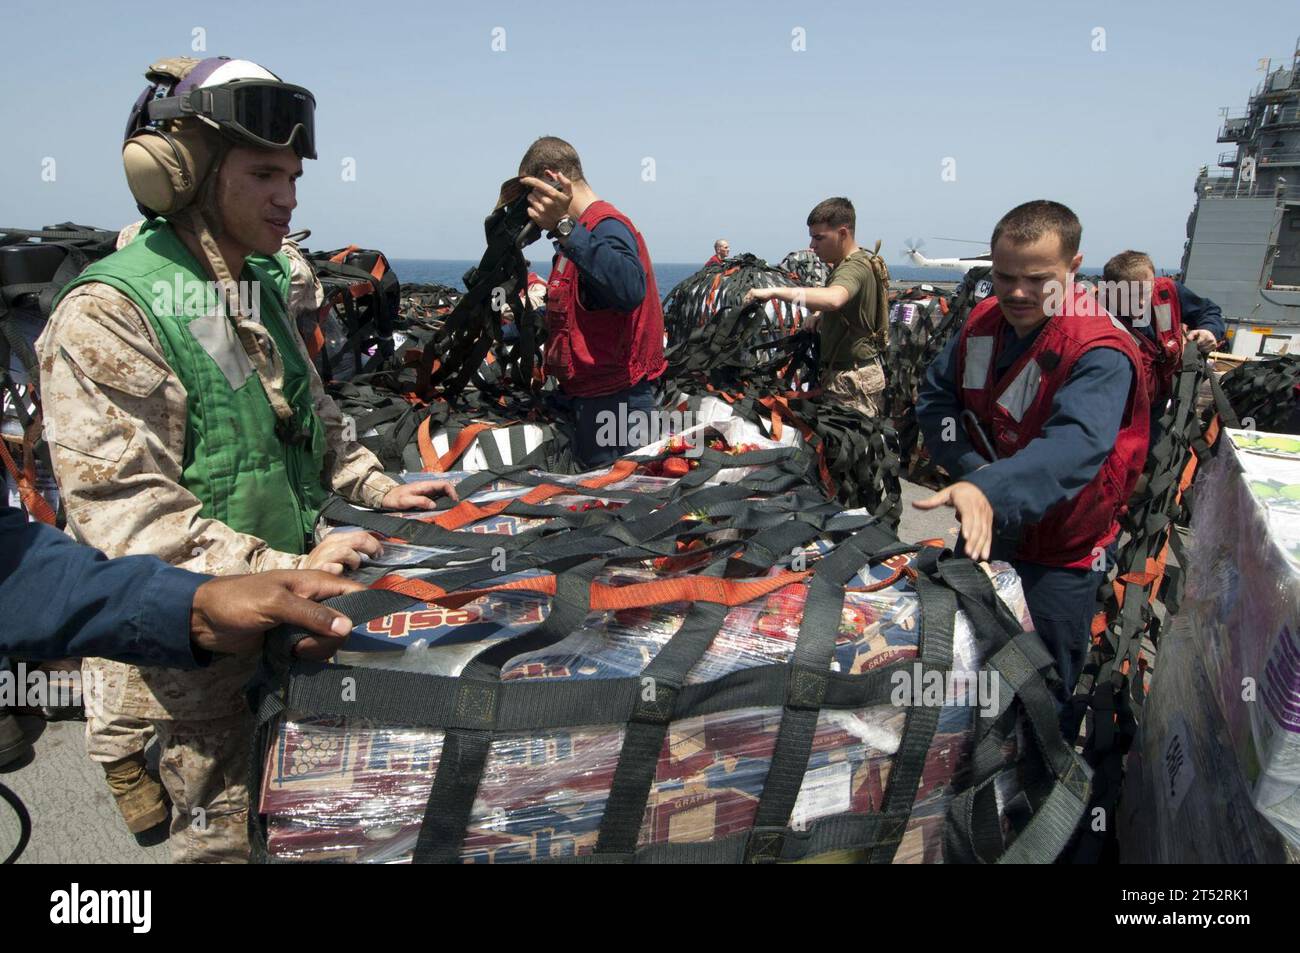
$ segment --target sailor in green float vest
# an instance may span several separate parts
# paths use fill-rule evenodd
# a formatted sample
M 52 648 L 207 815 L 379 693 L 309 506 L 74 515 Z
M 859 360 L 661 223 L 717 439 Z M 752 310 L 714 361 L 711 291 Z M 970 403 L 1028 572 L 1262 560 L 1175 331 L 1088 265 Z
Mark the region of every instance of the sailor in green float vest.
M 398 509 L 433 508 L 432 496 L 451 491 L 445 482 L 402 483 L 383 473 L 379 460 L 346 435 L 338 407 L 326 396 L 296 328 L 295 313 L 319 305 L 320 288 L 305 258 L 287 238 L 303 158 L 314 158 L 314 97 L 248 60 L 175 58 L 157 62 L 146 74 L 151 84 L 135 103 L 123 152 L 129 186 L 148 219 L 134 236 L 66 288 L 38 344 L 47 436 L 72 535 L 114 556 L 148 552 L 184 568 L 221 575 L 284 568 L 319 568 L 338 572 L 380 552 L 379 541 L 365 533 L 333 534 L 312 548 L 316 516 L 331 491 L 361 505 Z M 173 859 L 238 861 L 247 857 L 245 779 L 251 724 L 241 690 L 255 667 L 252 659 L 231 657 L 194 673 L 87 660 L 88 750 L 106 769 L 110 786 L 132 830 L 144 829 L 166 818 L 160 790 L 144 771 L 143 749 L 151 733 L 160 738 L 162 776 L 174 806 L 171 834 Z

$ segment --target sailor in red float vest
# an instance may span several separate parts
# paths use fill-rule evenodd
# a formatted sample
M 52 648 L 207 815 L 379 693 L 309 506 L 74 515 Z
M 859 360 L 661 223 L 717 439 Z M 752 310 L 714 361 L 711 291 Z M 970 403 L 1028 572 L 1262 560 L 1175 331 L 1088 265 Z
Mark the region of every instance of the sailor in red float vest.
M 1191 340 L 1203 354 L 1212 351 L 1226 332 L 1219 305 L 1194 293 L 1169 277 L 1156 277 L 1153 260 L 1145 253 L 1128 250 L 1114 256 L 1106 263 L 1103 274 L 1104 299 L 1112 312 L 1130 328 L 1144 358 L 1144 380 L 1148 394 L 1151 416 L 1151 446 L 1159 439 L 1158 423 L 1173 392 L 1175 376 L 1181 366 L 1184 340 Z
M 592 469 L 651 441 L 659 430 L 651 418 L 658 408 L 653 385 L 665 369 L 663 316 L 652 265 L 644 239 L 625 215 L 596 195 L 585 180 L 579 157 L 571 144 L 551 136 L 533 142 L 520 164 L 520 183 L 531 189 L 529 216 L 535 224 L 551 233 L 556 252 L 547 290 L 546 370 L 559 381 L 564 400 L 576 417 L 576 455 L 581 464 Z
M 1063 681 L 1056 689 L 1062 707 L 1072 692 L 1086 654 L 1097 591 L 1119 532 L 1118 520 L 1142 470 L 1147 450 L 1148 409 L 1140 355 L 1130 333 L 1099 306 L 1094 295 L 1071 283 L 1082 258 L 1078 253 L 1081 229 L 1074 213 L 1059 203 L 1036 200 L 1013 209 L 996 225 L 992 242 L 994 296 L 979 303 L 959 333 L 929 368 L 918 399 L 917 415 L 930 455 L 959 482 L 914 505 L 921 509 L 952 505 L 959 516 L 965 553 L 973 559 L 1006 559 L 1018 570 L 1036 630 L 1055 659 Z
M 729 257 L 729 243 L 724 239 L 718 239 L 714 244 L 714 255 L 705 262 L 705 267 L 721 263 Z

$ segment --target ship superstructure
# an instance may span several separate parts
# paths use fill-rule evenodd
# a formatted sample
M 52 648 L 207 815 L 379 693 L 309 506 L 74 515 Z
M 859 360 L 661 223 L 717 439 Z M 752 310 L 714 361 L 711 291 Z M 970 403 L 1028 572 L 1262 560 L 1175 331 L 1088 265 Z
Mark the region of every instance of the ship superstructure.
M 1227 320 L 1234 354 L 1261 355 L 1300 351 L 1300 40 L 1289 66 L 1275 68 L 1263 60 L 1265 78 L 1249 98 L 1244 114 L 1225 111 L 1217 142 L 1234 144 L 1234 149 L 1219 154 L 1216 171 L 1204 166 L 1196 179 L 1196 203 L 1188 222 L 1188 239 L 1181 264 L 1185 282 L 1194 292 L 1218 302 Z

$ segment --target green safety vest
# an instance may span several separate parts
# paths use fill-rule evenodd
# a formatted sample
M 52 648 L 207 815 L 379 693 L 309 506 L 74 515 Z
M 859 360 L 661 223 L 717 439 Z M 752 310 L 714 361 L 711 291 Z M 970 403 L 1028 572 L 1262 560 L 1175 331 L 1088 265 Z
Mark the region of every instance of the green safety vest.
M 208 314 L 217 300 L 205 272 L 167 222 L 157 219 L 146 224 L 132 243 L 89 267 L 60 292 L 60 299 L 75 287 L 92 282 L 108 284 L 136 302 L 154 329 L 168 364 L 187 391 L 187 425 L 181 484 L 202 502 L 201 516 L 219 521 L 237 531 L 261 538 L 276 550 L 300 555 L 309 549 L 316 519 L 329 494 L 324 481 L 326 442 L 323 427 L 314 409 L 306 363 L 294 342 L 286 305 L 290 280 L 289 264 L 285 256 L 249 256 L 239 280 L 258 281 L 261 322 L 274 342 L 284 366 L 284 394 L 303 440 L 295 444 L 279 439 L 276 415 L 257 374 L 252 372 L 238 389 L 232 388 L 224 373 L 187 326 L 194 318 Z M 194 281 L 202 283 L 204 308 L 185 308 L 186 300 L 171 300 L 172 313 L 158 314 L 157 302 L 175 298 L 178 275 L 188 301 Z

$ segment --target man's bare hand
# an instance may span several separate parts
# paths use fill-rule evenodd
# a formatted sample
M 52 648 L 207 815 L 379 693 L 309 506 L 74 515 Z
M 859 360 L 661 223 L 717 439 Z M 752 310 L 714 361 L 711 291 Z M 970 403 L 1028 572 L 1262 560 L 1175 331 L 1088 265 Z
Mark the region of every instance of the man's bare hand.
M 1217 340 L 1211 331 L 1204 329 L 1195 329 L 1190 331 L 1186 335 L 1187 339 L 1195 343 L 1202 354 L 1208 353 L 1214 349 L 1217 344 Z
M 567 215 L 572 198 L 572 182 L 561 173 L 546 169 L 548 180 L 531 177 L 522 177 L 519 182 L 530 189 L 528 217 L 540 228 L 546 231 L 553 231 L 560 220 Z
M 387 509 L 402 510 L 430 510 L 437 507 L 432 498 L 443 494 L 454 500 L 458 500 L 454 485 L 448 481 L 418 481 L 400 484 L 389 491 L 383 499 L 382 506 Z
M 356 569 L 360 567 L 363 556 L 377 557 L 382 555 L 383 549 L 378 539 L 367 531 L 334 532 L 325 537 L 310 553 L 304 568 L 340 575 L 345 569 Z
M 987 498 L 977 486 L 965 481 L 960 481 L 923 500 L 914 501 L 912 505 L 917 509 L 928 510 L 944 505 L 953 507 L 959 518 L 967 556 L 978 561 L 988 560 L 993 538 L 993 510 Z
M 766 288 L 756 288 L 748 290 L 743 299 L 742 304 L 746 305 L 756 302 L 765 302 L 772 299 L 775 295 L 778 289 L 773 287 Z
M 208 651 L 242 655 L 260 648 L 263 632 L 280 625 L 292 625 L 314 633 L 298 644 L 297 654 L 310 658 L 326 658 L 333 654 L 353 628 L 353 623 L 346 616 L 315 601 L 364 589 L 361 584 L 322 572 L 283 570 L 255 574 L 214 578 L 200 585 L 195 592 L 191 609 L 190 636 L 193 644 Z

